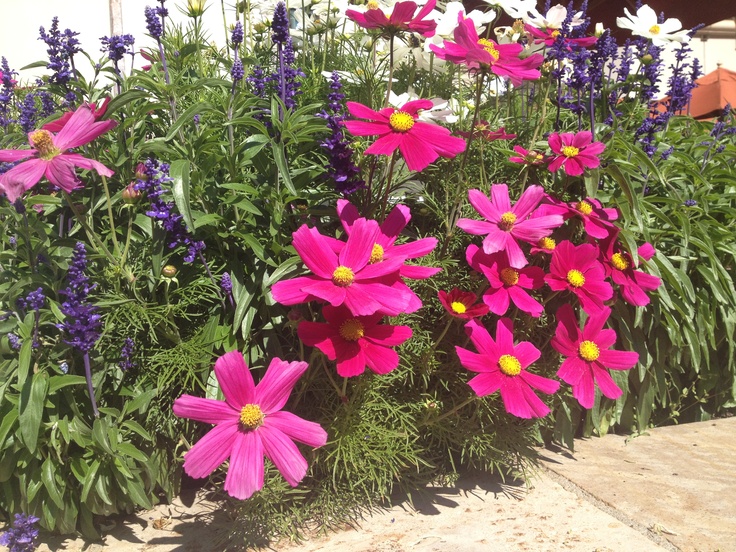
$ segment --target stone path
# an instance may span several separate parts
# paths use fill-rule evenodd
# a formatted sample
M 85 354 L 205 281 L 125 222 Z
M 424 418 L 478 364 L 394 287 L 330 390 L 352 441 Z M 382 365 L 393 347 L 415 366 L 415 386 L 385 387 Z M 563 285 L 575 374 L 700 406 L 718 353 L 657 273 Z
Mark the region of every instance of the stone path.
M 633 439 L 615 435 L 577 441 L 574 456 L 563 450 L 543 450 L 540 470 L 527 485 L 503 483 L 489 476 L 465 476 L 455 488 L 433 487 L 414 501 L 414 509 L 407 502 L 364 518 L 357 527 L 324 536 L 315 536 L 303 544 L 281 543 L 270 548 L 279 552 L 481 552 L 558 552 L 736 552 L 736 418 L 654 429 Z M 43 544 L 38 550 L 140 552 L 222 552 L 222 540 L 233 523 L 223 517 L 216 504 L 200 500 L 188 508 L 177 502 L 141 514 L 111 528 L 103 544 L 86 544 L 78 539 L 54 539 Z

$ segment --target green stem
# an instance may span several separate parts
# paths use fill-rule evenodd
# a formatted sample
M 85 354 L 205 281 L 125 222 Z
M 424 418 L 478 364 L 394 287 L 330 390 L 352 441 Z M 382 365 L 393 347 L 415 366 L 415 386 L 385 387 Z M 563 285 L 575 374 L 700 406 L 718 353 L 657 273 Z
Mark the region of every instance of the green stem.
M 329 369 L 326 364 L 324 354 L 321 357 L 321 363 L 324 370 L 327 375 L 329 380 L 333 387 L 336 391 L 341 401 L 345 400 L 346 396 L 342 390 L 338 385 Z
M 68 192 L 61 190 L 67 202 L 74 214 L 77 221 L 83 228 L 89 240 L 93 245 L 96 244 L 96 249 L 104 254 L 110 262 L 119 267 L 119 263 L 90 227 L 72 200 L 72 199 Z
M 420 425 L 428 425 L 436 423 L 449 417 L 453 415 L 463 408 L 468 405 L 474 401 L 479 397 L 475 396 L 472 396 L 467 399 L 447 412 L 439 416 Z
M 112 207 L 111 195 L 109 189 L 106 177 L 101 175 L 101 178 L 106 198 L 107 208 L 110 226 L 110 231 L 113 244 L 113 248 L 114 252 L 118 255 L 120 254 L 119 246 L 116 235 L 116 230 L 113 216 Z
M 389 76 L 387 88 L 386 97 L 384 103 L 384 108 L 389 106 L 389 99 L 392 89 L 394 66 L 394 34 L 391 34 L 389 45 Z

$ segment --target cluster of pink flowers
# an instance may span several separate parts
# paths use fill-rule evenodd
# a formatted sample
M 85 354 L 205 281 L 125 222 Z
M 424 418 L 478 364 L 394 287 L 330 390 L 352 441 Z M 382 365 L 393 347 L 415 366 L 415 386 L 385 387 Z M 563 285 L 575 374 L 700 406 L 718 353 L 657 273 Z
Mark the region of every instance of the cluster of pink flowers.
M 553 292 L 567 293 L 572 303 L 563 305 L 555 314 L 558 324 L 551 346 L 565 358 L 556 375 L 572 387 L 574 397 L 587 409 L 594 405 L 596 384 L 606 398 L 617 399 L 622 393 L 607 371 L 631 369 L 638 361 L 638 353 L 610 349 L 616 342 L 616 331 L 604 328 L 611 311 L 606 304 L 615 298 L 612 283 L 617 286 L 622 299 L 636 306 L 644 306 L 650 301 L 647 292 L 660 287 L 660 279 L 641 270 L 618 241 L 619 230 L 612 222 L 619 216 L 614 209 L 603 208 L 600 202 L 592 198 L 567 204 L 547 195 L 540 185 L 527 187 L 513 206 L 505 183 L 491 186 L 490 197 L 477 190 L 469 191 L 470 203 L 484 220 L 460 219 L 457 225 L 468 233 L 483 236 L 482 248 L 472 244 L 466 249 L 467 264 L 486 277 L 488 286 L 481 299 L 489 311 L 500 317 L 507 316 L 511 305 L 537 319 L 544 313 L 544 305 L 533 295 L 546 285 Z M 499 390 L 508 412 L 523 418 L 543 416 L 550 411 L 534 393 L 533 388 L 549 394 L 557 391 L 558 383 L 526 370 L 541 354 L 529 341 L 514 345 L 511 318 L 499 318 L 495 341 L 475 319 L 487 313 L 474 304 L 475 295 L 453 290 L 451 298 L 441 296 L 440 300 L 452 316 L 462 313 L 468 322 L 465 329 L 479 353 L 456 347 L 461 363 L 470 370 L 481 373 L 469 382 L 479 397 Z M 577 245 L 568 240 L 555 241 L 555 232 L 568 219 L 578 219 L 589 241 Z M 648 260 L 655 254 L 651 244 L 644 244 L 637 252 L 638 258 Z M 579 329 L 573 304 L 578 304 L 588 319 L 584 328 Z
M 437 273 L 441 269 L 406 264 L 407 260 L 427 255 L 437 244 L 436 238 L 425 238 L 398 245 L 396 240 L 411 218 L 407 206 L 397 205 L 380 225 L 375 221 L 360 217 L 357 208 L 344 199 L 338 203 L 338 214 L 347 238 L 343 241 L 320 234 L 317 229 L 303 225 L 294 234 L 293 245 L 311 274 L 276 283 L 272 288 L 272 295 L 278 303 L 290 305 L 311 301 L 326 303 L 322 310 L 323 322 L 302 321 L 296 330 L 303 343 L 317 348 L 336 364 L 338 374 L 344 377 L 358 376 L 367 368 L 378 374 L 385 374 L 398 367 L 399 357 L 393 348 L 405 342 L 413 334 L 409 326 L 396 326 L 381 322 L 385 317 L 414 312 L 423 305 L 403 279 L 426 279 Z
M 518 155 L 510 157 L 509 161 L 516 163 L 530 165 L 541 165 L 546 164 L 549 172 L 556 172 L 561 169 L 569 176 L 582 176 L 587 168 L 593 169 L 600 166 L 600 155 L 605 149 L 605 145 L 601 142 L 595 142 L 591 131 L 581 131 L 577 133 L 551 133 L 548 139 L 548 143 L 552 153 L 548 155 L 534 151 L 530 151 L 518 145 L 513 148 Z

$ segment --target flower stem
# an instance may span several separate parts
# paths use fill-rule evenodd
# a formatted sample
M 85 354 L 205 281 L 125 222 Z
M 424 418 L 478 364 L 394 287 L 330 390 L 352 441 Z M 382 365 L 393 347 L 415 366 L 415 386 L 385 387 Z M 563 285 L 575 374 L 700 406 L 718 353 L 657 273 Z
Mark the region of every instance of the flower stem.
M 338 385 L 329 369 L 326 364 L 324 354 L 321 357 L 321 363 L 324 370 L 327 375 L 329 380 L 333 387 L 336 391 L 341 401 L 345 400 L 346 396 L 342 389 Z
M 463 408 L 468 405 L 474 401 L 479 397 L 475 396 L 472 396 L 467 399 L 458 405 L 457 405 L 450 410 L 439 416 L 420 425 L 428 425 L 436 423 L 449 417 L 453 415 Z
M 89 352 L 85 352 L 83 356 L 84 365 L 85 369 L 85 376 L 87 384 L 88 393 L 90 398 L 93 412 L 95 418 L 99 418 L 99 412 L 96 401 L 92 382 L 91 367 L 89 356 Z
M 77 207 L 73 202 L 71 197 L 68 192 L 61 190 L 67 202 L 74 214 L 77 221 L 84 229 L 87 236 L 91 243 L 95 243 L 99 248 L 98 252 L 101 251 L 108 259 L 112 263 L 119 267 L 119 263 L 116 259 L 110 252 L 104 244 L 90 227 L 79 211 Z
M 110 192 L 106 177 L 101 175 L 101 178 L 107 202 L 107 208 L 110 226 L 111 237 L 113 244 L 113 250 L 118 256 L 120 252 L 118 241 L 117 241 L 115 225 L 112 210 L 112 205 Z
M 388 107 L 390 95 L 392 90 L 392 86 L 394 67 L 394 34 L 391 34 L 389 46 L 389 77 L 387 87 L 386 97 L 384 103 L 384 108 Z

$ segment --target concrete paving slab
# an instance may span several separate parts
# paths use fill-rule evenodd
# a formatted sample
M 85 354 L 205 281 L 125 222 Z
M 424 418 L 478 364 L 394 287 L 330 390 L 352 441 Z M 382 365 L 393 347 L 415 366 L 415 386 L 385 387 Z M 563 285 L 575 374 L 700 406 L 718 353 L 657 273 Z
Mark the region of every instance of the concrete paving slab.
M 575 453 L 543 451 L 544 465 L 563 479 L 562 483 L 571 491 L 577 491 L 598 501 L 620 520 L 655 533 L 683 552 L 736 552 L 736 417 L 703 422 L 657 428 L 634 438 L 614 435 L 575 441 Z

